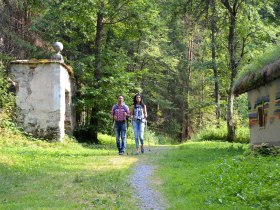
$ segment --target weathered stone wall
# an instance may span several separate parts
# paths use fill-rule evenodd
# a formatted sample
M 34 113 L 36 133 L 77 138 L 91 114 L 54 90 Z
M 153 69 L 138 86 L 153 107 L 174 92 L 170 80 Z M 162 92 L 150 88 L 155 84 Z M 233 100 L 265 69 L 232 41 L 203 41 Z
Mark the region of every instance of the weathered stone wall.
M 18 108 L 17 119 L 19 125 L 23 127 L 25 131 L 34 134 L 35 136 L 53 140 L 56 139 L 58 140 L 64 137 L 65 133 L 65 124 L 67 124 L 68 133 L 72 133 L 74 124 L 71 115 L 72 115 L 71 102 L 72 93 L 71 86 L 71 73 L 70 69 L 67 69 L 65 64 L 63 65 L 58 62 L 13 61 L 11 67 L 11 74 L 13 75 L 13 79 L 16 83 L 16 103 Z

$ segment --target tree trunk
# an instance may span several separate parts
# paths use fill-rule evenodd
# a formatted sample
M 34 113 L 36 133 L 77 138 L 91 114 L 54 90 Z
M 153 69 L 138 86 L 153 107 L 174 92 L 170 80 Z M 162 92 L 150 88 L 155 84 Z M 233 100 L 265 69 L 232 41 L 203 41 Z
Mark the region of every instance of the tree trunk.
M 216 63 L 216 22 L 215 18 L 216 10 L 216 6 L 215 1 L 217 0 L 212 0 L 211 3 L 212 10 L 211 25 L 211 41 L 212 59 L 212 67 L 214 75 L 215 81 L 215 101 L 216 111 L 215 109 L 216 115 L 216 123 L 217 127 L 220 127 L 220 102 L 219 83 L 219 78 L 218 71 Z
M 97 14 L 96 36 L 95 40 L 94 51 L 95 60 L 94 67 L 94 80 L 92 81 L 98 81 L 101 79 L 102 75 L 100 67 L 101 67 L 101 55 L 102 35 L 103 30 L 104 6 L 104 0 L 102 0 L 101 3 L 99 11 Z M 99 110 L 98 106 L 96 102 L 98 99 L 94 98 L 93 104 L 90 121 L 89 132 L 89 139 L 90 143 L 98 143 L 98 127 L 99 123 L 98 114 Z M 98 90 L 99 86 L 96 82 L 93 85 L 94 88 Z
M 96 113 L 98 112 L 98 108 L 97 107 L 93 107 L 91 111 L 91 117 L 90 121 L 89 130 L 88 134 L 89 138 L 88 142 L 91 143 L 99 143 L 98 136 L 98 119 Z
M 201 89 L 200 94 L 201 92 L 200 97 L 200 103 L 203 104 L 204 102 L 204 90 L 205 86 L 204 88 L 205 84 L 204 85 L 205 81 L 204 75 L 202 75 L 202 82 Z M 203 116 L 203 112 L 200 106 L 199 111 L 199 129 L 200 129 L 202 128 L 204 124 Z
M 228 48 L 230 55 L 230 66 L 231 74 L 228 100 L 228 104 L 227 109 L 228 107 L 227 114 L 227 128 L 228 130 L 227 139 L 229 142 L 233 142 L 235 138 L 235 127 L 233 121 L 233 105 L 234 95 L 232 89 L 233 91 L 233 84 L 235 77 L 236 79 L 237 72 L 237 68 L 238 64 L 236 56 L 236 45 L 237 47 L 236 38 L 236 19 L 238 6 L 238 0 L 235 0 L 232 7 L 230 5 L 228 0 L 221 0 L 221 1 L 227 9 L 229 12 L 230 23 L 229 28 L 228 44 Z
M 191 62 L 193 58 L 193 42 L 192 37 L 189 42 L 188 57 L 188 68 L 187 77 L 185 82 L 184 89 L 185 94 L 182 95 L 185 97 L 185 102 L 182 103 L 186 104 L 183 106 L 183 118 L 182 129 L 182 133 L 181 140 L 182 142 L 188 139 L 190 139 L 190 132 L 189 134 L 190 127 L 189 100 L 190 91 L 190 87 L 191 73 L 192 69 Z
M 101 72 L 100 68 L 101 64 L 101 51 L 102 37 L 103 27 L 103 23 L 104 13 L 103 15 L 104 9 L 104 0 L 102 0 L 101 3 L 101 5 L 98 13 L 97 14 L 97 18 L 96 33 L 95 44 L 94 48 L 95 62 L 94 66 L 95 64 L 94 76 L 97 81 L 101 79 Z
M 231 77 L 231 81 L 229 90 L 228 105 L 228 110 L 227 121 L 228 133 L 227 138 L 229 142 L 233 142 L 235 138 L 235 128 L 233 122 L 233 102 L 234 98 L 233 89 L 233 83 L 235 78 L 236 78 L 237 73 L 237 69 L 236 50 L 236 36 L 235 32 L 236 28 L 236 12 L 233 12 L 230 17 L 230 24 L 229 41 L 230 59 Z
M 227 128 L 228 132 L 227 135 L 227 139 L 229 142 L 233 142 L 235 138 L 235 127 L 233 121 L 233 109 L 234 93 L 233 95 L 231 90 L 231 94 L 230 92 L 228 96 L 227 115 Z M 232 90 L 232 86 L 231 84 L 231 88 Z

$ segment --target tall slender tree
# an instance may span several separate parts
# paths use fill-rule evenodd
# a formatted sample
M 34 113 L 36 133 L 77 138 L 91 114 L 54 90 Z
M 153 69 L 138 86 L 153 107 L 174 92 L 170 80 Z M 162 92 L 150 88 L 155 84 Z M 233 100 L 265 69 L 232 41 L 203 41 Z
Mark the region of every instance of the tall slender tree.
M 228 48 L 230 60 L 229 61 L 229 65 L 231 73 L 230 76 L 230 84 L 228 92 L 227 118 L 227 126 L 228 132 L 227 137 L 228 141 L 233 142 L 235 138 L 235 126 L 233 120 L 233 106 L 234 100 L 233 87 L 234 81 L 237 75 L 237 70 L 240 63 L 240 60 L 243 58 L 244 54 L 245 42 L 244 38 L 243 41 L 242 45 L 240 49 L 240 54 L 239 58 L 237 54 L 238 53 L 237 48 L 238 50 L 238 40 L 237 23 L 238 13 L 244 1 L 245 0 L 234 0 L 232 4 L 233 5 L 231 5 L 229 0 L 221 0 L 222 5 L 223 4 L 226 9 L 228 13 L 229 22 L 228 43 Z
M 103 29 L 104 9 L 104 0 L 101 0 L 99 9 L 97 13 L 96 24 L 96 30 L 95 41 L 93 49 L 95 59 L 93 73 L 94 80 L 93 88 L 97 89 L 101 88 L 99 86 L 99 82 L 102 77 L 101 64 L 102 60 L 101 59 L 101 52 L 103 33 Z M 98 129 L 99 121 L 98 112 L 100 111 L 100 107 L 98 107 L 98 103 L 94 103 L 99 99 L 95 98 L 94 99 L 93 106 L 91 111 L 91 115 L 89 129 L 89 135 L 88 137 L 92 144 L 93 143 L 98 143 Z
M 220 127 L 220 91 L 219 77 L 216 59 L 217 55 L 216 54 L 216 34 L 217 28 L 216 24 L 217 20 L 216 0 L 211 0 L 210 5 L 211 3 L 211 39 L 212 63 L 212 67 L 214 75 L 215 81 L 215 91 L 214 89 L 215 95 L 215 110 L 217 123 L 217 127 Z

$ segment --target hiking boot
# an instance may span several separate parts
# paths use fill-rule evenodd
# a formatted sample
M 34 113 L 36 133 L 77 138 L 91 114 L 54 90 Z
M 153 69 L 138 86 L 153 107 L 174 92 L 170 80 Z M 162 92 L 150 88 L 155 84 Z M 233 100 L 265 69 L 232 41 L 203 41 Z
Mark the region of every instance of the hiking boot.
M 124 152 L 120 152 L 119 155 L 124 155 Z
M 141 152 L 143 155 L 144 151 L 144 147 L 142 143 L 141 148 Z

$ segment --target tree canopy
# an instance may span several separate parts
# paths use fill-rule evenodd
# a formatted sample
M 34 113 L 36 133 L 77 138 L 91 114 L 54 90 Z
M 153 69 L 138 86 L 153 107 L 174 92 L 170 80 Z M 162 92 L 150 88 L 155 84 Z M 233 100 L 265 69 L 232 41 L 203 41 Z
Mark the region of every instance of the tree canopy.
M 265 50 L 269 50 L 273 45 L 279 45 L 279 24 L 280 6 L 278 0 L 184 0 L 180 1 L 172 0 L 161 0 L 157 1 L 145 0 L 88 0 L 84 1 L 64 0 L 33 1 L 5 0 L 0 0 L 0 61 L 4 67 L 0 69 L 1 92 L 6 91 L 7 72 L 9 60 L 16 59 L 45 58 L 51 54 L 51 45 L 56 41 L 62 42 L 64 46 L 63 54 L 65 62 L 74 68 L 77 87 L 77 94 L 75 100 L 75 104 L 77 112 L 77 132 L 87 132 L 88 136 L 87 142 L 98 143 L 97 132 L 109 133 L 111 126 L 111 120 L 108 114 L 118 95 L 123 94 L 128 105 L 132 105 L 132 98 L 134 94 L 141 92 L 147 105 L 149 117 L 149 126 L 156 132 L 167 135 L 180 141 L 185 141 L 203 127 L 214 124 L 219 127 L 221 121 L 228 121 L 228 140 L 233 142 L 236 125 L 247 126 L 243 115 L 237 113 L 246 113 L 246 100 L 235 100 L 232 90 L 234 82 L 239 74 Z M 235 113 L 235 108 L 242 109 Z

